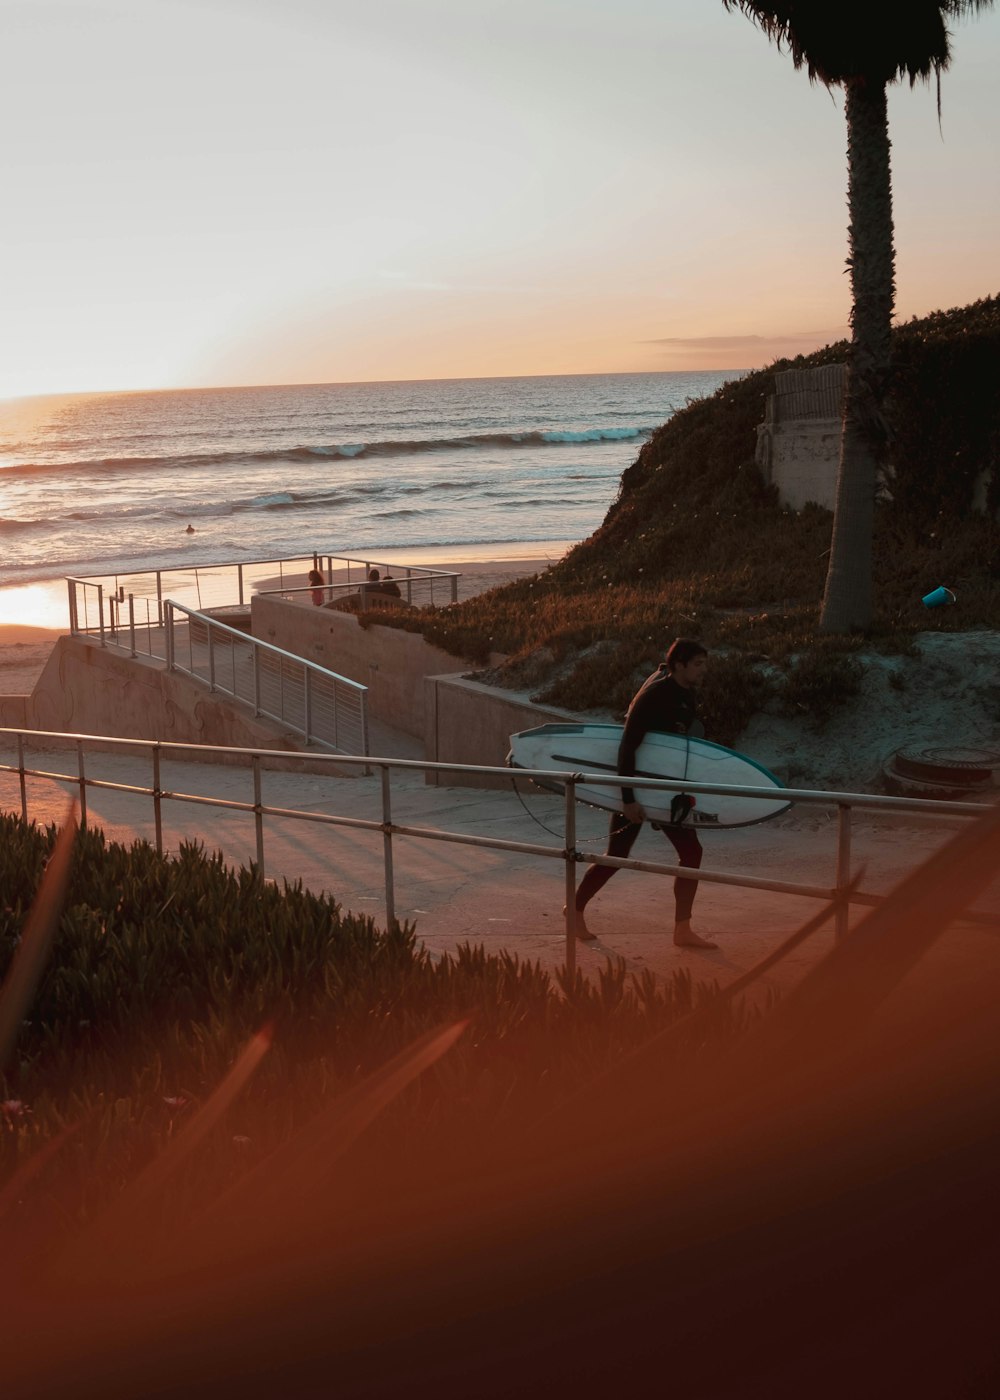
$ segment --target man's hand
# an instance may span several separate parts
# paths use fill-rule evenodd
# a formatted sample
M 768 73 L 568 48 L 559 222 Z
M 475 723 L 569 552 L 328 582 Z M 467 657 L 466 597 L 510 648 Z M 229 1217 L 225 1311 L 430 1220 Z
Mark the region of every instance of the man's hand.
M 641 804 L 637 802 L 625 803 L 623 809 L 623 813 L 629 822 L 634 823 L 640 823 L 645 820 L 645 813 Z

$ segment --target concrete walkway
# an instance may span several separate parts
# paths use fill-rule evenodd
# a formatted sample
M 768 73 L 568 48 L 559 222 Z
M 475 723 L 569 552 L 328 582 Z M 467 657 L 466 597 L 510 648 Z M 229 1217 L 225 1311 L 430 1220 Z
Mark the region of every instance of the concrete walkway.
M 397 918 L 415 923 L 420 938 L 436 954 L 467 941 L 536 961 L 552 971 L 565 961 L 562 917 L 564 869 L 562 860 L 397 835 L 393 841 Z M 821 907 L 816 899 L 702 883 L 696 906 L 695 928 L 718 939 L 719 951 L 677 950 L 670 940 L 672 901 L 669 880 L 648 873 L 621 871 L 590 907 L 587 920 L 601 942 L 577 945 L 580 967 L 595 972 L 609 955 L 622 956 L 633 973 L 648 969 L 659 979 L 686 968 L 696 977 L 726 983 L 750 968 Z M 331 893 L 343 907 L 385 922 L 383 838 L 381 832 L 323 825 L 289 817 L 265 817 L 265 873 L 271 879 L 294 881 Z M 395 770 L 391 779 L 393 822 L 562 848 L 562 799 L 531 790 L 521 802 L 515 792 L 427 786 L 419 770 Z M 833 812 L 803 807 L 765 824 L 725 833 L 705 833 L 705 867 L 829 887 L 834 881 L 837 829 Z M 856 815 L 854 822 L 855 863 L 866 866 L 864 889 L 884 893 L 961 825 L 960 821 Z M 261 798 L 266 806 L 382 821 L 380 778 L 266 770 Z M 163 804 L 164 846 L 174 852 L 182 841 L 198 841 L 238 865 L 255 858 L 254 815 L 171 799 Z M 161 782 L 169 791 L 253 803 L 252 778 L 245 768 L 164 759 Z M 90 788 L 87 793 L 88 819 L 114 840 L 154 839 L 152 803 L 148 796 Z M 63 820 L 76 771 L 76 752 L 28 754 L 27 764 L 67 774 L 66 780 L 28 779 L 28 815 L 40 823 Z M 948 934 L 947 962 L 933 974 L 947 980 L 956 969 L 1000 969 L 1000 932 L 960 922 Z M 87 776 L 137 786 L 151 784 L 150 759 L 119 751 L 87 753 Z M 798 977 L 833 941 L 828 927 L 779 966 L 761 985 L 779 987 Z M 585 851 L 603 851 L 607 815 L 578 806 L 578 845 Z M 673 851 L 658 833 L 645 829 L 633 852 L 634 858 L 669 862 Z M 0 809 L 20 811 L 18 775 L 0 772 Z M 1000 915 L 1000 875 L 978 905 L 982 911 Z M 386 735 L 386 749 L 412 748 L 412 740 L 394 745 Z M 13 762 L 11 750 L 0 749 L 0 761 Z

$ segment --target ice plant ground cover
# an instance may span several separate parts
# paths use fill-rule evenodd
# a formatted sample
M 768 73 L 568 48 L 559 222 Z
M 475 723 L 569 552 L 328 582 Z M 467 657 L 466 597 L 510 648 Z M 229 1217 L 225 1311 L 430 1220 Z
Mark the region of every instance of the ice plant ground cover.
M 0 1162 L 7 1177 L 72 1125 L 74 1144 L 54 1162 L 18 1211 L 24 1216 L 88 1218 L 178 1135 L 263 1025 L 271 1026 L 269 1052 L 220 1132 L 206 1142 L 184 1188 L 197 1194 L 221 1188 L 292 1137 L 323 1104 L 346 1092 L 428 1030 L 454 1019 L 469 1020 L 469 1031 L 440 1066 L 396 1102 L 376 1132 L 393 1151 L 438 1150 L 444 1140 L 501 1136 L 509 1120 L 546 1112 L 696 1005 L 712 1005 L 715 992 L 680 973 L 666 984 L 626 976 L 624 964 L 606 967 L 597 982 L 554 980 L 535 963 L 469 946 L 436 961 L 419 945 L 411 925 L 386 930 L 297 885 L 279 888 L 190 844 L 171 859 L 140 842 L 126 848 L 91 830 L 79 834 L 68 867 L 66 896 L 36 988 L 12 1032 L 1 1084 Z M 14 967 L 26 920 L 56 836 L 5 816 L 0 819 L 0 977 Z M 720 1001 L 712 1034 L 737 1036 L 750 1019 L 747 1013 Z

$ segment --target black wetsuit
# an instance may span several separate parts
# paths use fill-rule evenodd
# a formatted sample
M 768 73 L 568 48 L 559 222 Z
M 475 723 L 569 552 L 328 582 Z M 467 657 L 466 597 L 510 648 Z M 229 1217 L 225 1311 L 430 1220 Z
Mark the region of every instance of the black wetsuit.
M 643 684 L 631 702 L 625 721 L 618 757 L 618 773 L 623 776 L 634 775 L 636 752 L 649 731 L 688 734 L 700 728 L 694 691 L 679 685 L 662 664 Z M 683 825 L 657 825 L 676 850 L 679 865 L 700 868 L 703 852 L 696 831 Z M 630 822 L 621 810 L 612 814 L 606 855 L 627 858 L 642 827 L 642 822 Z M 575 899 L 577 911 L 582 911 L 590 900 L 617 871 L 614 867 L 590 866 L 580 884 Z M 677 877 L 674 886 L 676 923 L 689 921 L 698 882 Z M 623 805 L 635 802 L 635 792 L 626 786 L 622 791 Z

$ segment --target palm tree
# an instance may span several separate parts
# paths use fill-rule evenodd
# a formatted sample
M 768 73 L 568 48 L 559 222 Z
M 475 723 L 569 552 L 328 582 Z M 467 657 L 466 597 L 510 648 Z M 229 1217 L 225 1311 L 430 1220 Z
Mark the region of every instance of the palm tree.
M 890 332 L 895 293 L 891 182 L 886 88 L 889 83 L 908 76 L 911 85 L 947 69 L 951 56 L 948 20 L 990 8 L 994 0 L 914 0 L 800 0 L 770 5 L 749 0 L 722 0 L 726 8 L 742 11 L 781 47 L 787 47 L 796 68 L 806 67 L 810 80 L 844 88 L 848 159 L 849 255 L 852 298 L 850 346 L 844 396 L 841 445 L 830 559 L 820 623 L 822 630 L 835 633 L 868 628 L 873 618 L 872 553 L 877 470 L 885 455 L 886 431 L 881 409 L 889 376 Z

